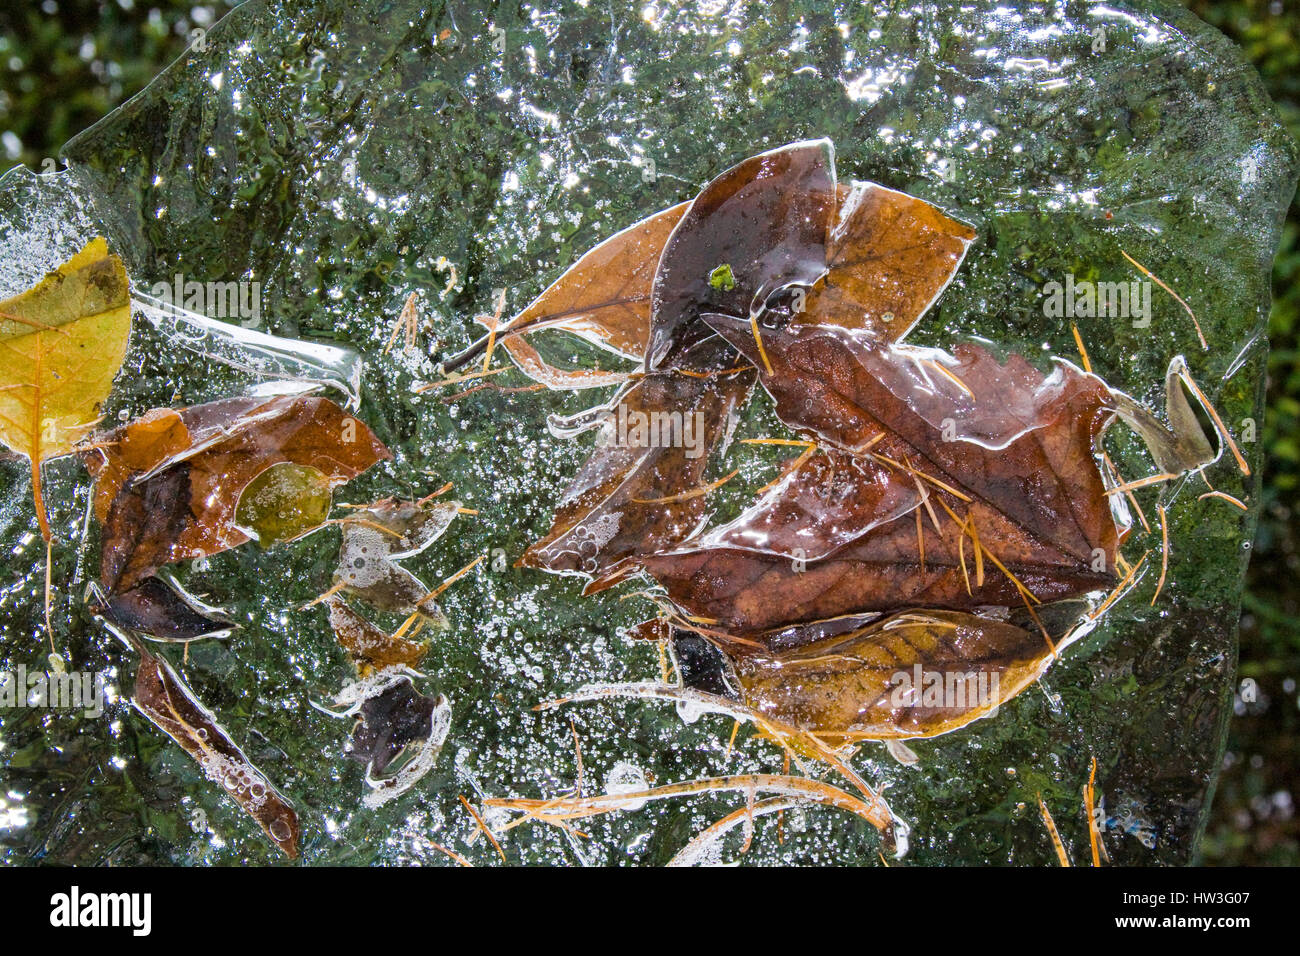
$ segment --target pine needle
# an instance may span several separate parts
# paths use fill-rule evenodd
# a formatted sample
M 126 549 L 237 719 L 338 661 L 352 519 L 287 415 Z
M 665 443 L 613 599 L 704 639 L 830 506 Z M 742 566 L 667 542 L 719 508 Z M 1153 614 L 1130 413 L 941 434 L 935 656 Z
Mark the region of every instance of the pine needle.
M 1041 815 L 1050 837 L 1060 865 L 1064 867 L 1070 867 L 1071 863 L 1067 854 L 1055 823 L 1040 793 L 1037 796 Z
M 1126 496 L 1137 514 L 1140 522 L 1146 532 L 1150 533 L 1151 528 L 1140 505 L 1130 489 L 1125 491 Z M 1103 460 L 1110 470 L 1117 485 L 1122 487 L 1125 483 L 1117 468 L 1112 461 L 1107 453 L 1103 452 Z
M 762 341 L 755 313 L 750 315 L 750 325 L 753 337 L 756 344 L 766 372 L 770 375 L 774 374 L 773 368 L 769 360 Z
M 724 755 L 723 762 L 728 762 L 732 753 L 737 734 L 740 727 L 740 722 L 738 719 L 733 721 L 733 726 Z
M 494 847 L 503 864 L 507 862 L 503 849 L 495 836 L 487 826 L 483 819 L 480 815 L 463 795 L 457 795 L 460 801 L 471 815 L 478 826 L 487 837 Z
M 1192 320 L 1203 351 L 1209 348 L 1198 321 L 1193 311 L 1186 301 L 1165 283 L 1144 266 L 1138 262 L 1121 248 L 1121 253 L 1129 262 L 1173 297 L 1185 310 Z
M 414 389 L 417 394 L 437 388 L 499 374 L 510 370 L 513 366 L 503 366 L 498 368 L 454 376 L 420 386 Z
M 930 359 L 923 359 L 922 364 L 932 368 L 947 378 L 954 383 L 969 397 L 973 399 L 975 396 L 968 386 L 956 375 L 937 361 Z
M 1086 349 L 1076 324 L 1072 322 L 1071 329 L 1085 372 L 1092 374 L 1092 369 L 1088 353 Z
M 1207 498 L 1218 498 L 1226 501 L 1243 511 L 1248 511 L 1247 505 L 1238 499 L 1221 491 L 1211 491 L 1199 496 L 1197 500 L 1203 500 Z
M 1096 819 L 1095 808 L 1095 781 L 1097 769 L 1097 762 L 1094 755 L 1091 760 L 1091 769 L 1089 779 L 1085 789 L 1085 810 L 1088 823 L 1093 867 L 1100 867 L 1099 851 L 1100 835 Z
M 1161 570 L 1154 593 L 1149 606 L 1154 606 L 1160 594 L 1165 582 L 1168 568 L 1168 561 L 1169 541 L 1166 511 L 1162 503 L 1157 508 L 1161 532 Z
M 463 867 L 472 867 L 473 865 L 463 856 L 434 841 L 430 841 L 430 845 L 435 849 L 441 852 Z
M 722 478 L 707 485 L 685 492 L 660 498 L 645 499 L 639 498 L 631 498 L 630 501 L 641 504 L 664 504 L 693 499 L 705 495 L 729 482 L 740 472 L 738 468 Z
M 780 475 L 758 489 L 754 495 L 761 495 L 779 484 L 792 474 L 798 471 L 811 457 L 819 449 L 815 442 L 811 444 L 798 456 L 782 466 Z
M 1123 484 L 1107 490 L 1105 494 L 1110 495 L 1128 492 L 1140 488 L 1174 479 L 1177 475 L 1170 473 L 1161 473 Z
M 1191 389 L 1210 417 L 1235 459 L 1242 474 L 1249 476 L 1251 471 L 1234 440 L 1213 405 L 1192 378 L 1190 374 L 1184 373 L 1179 377 Z

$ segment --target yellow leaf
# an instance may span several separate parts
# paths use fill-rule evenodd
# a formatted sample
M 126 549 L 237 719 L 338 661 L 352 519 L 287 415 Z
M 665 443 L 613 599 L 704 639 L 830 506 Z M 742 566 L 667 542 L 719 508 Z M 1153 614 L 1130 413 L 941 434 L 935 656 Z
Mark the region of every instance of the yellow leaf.
M 33 288 L 0 303 L 0 442 L 31 460 L 34 499 L 41 531 L 47 543 L 51 536 L 41 489 L 40 466 L 44 461 L 71 453 L 94 425 L 99 410 L 124 359 L 129 334 L 131 315 L 127 274 L 119 257 L 110 254 L 105 239 L 96 237 L 66 263 L 50 273 Z

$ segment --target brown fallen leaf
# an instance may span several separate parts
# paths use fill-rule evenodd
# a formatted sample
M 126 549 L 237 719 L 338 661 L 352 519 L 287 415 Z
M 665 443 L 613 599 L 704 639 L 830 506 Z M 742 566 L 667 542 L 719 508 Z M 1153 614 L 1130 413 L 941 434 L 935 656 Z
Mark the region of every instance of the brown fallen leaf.
M 690 376 L 674 369 L 651 372 L 623 391 L 610 405 L 587 414 L 589 421 L 602 427 L 597 449 L 571 482 L 555 515 L 551 531 L 526 551 L 520 564 L 558 572 L 583 574 L 593 578 L 589 593 L 611 585 L 632 570 L 623 563 L 643 553 L 671 547 L 689 537 L 706 511 L 704 496 L 680 497 L 701 486 L 711 455 L 723 448 L 731 414 L 745 402 L 754 381 L 752 370 L 732 371 L 734 352 L 715 336 L 685 353 L 688 364 L 699 373 Z
M 647 555 L 640 562 L 687 612 L 746 633 L 786 623 L 910 605 L 959 609 L 1051 601 L 1111 588 L 1118 579 L 1114 566 L 1119 535 L 1093 449 L 1113 410 L 1112 395 L 1100 380 L 1062 363 L 1046 378 L 1015 355 L 1001 366 L 981 349 L 966 345 L 941 359 L 966 392 L 929 368 L 938 352 L 866 344 L 842 329 L 802 327 L 768 333 L 773 374 L 759 373 L 783 420 L 829 444 L 837 456 L 862 457 L 868 465 L 836 470 L 840 491 L 818 480 L 838 458 L 813 458 L 735 521 L 673 551 Z M 741 322 L 712 320 L 751 359 L 755 348 Z M 923 506 L 930 511 L 918 522 L 904 518 Z M 803 523 L 810 513 L 822 513 L 828 520 Z
M 207 778 L 220 785 L 226 794 L 254 819 L 276 846 L 290 859 L 297 858 L 300 829 L 296 812 L 269 780 L 245 755 L 165 660 L 150 654 L 137 642 L 135 646 L 140 655 L 132 703 L 137 709 L 174 740 L 197 762 Z
M 526 340 L 527 335 L 547 329 L 567 331 L 620 356 L 636 360 L 643 357 L 650 320 L 652 284 L 663 246 L 689 205 L 684 203 L 660 211 L 612 236 L 591 249 L 511 321 L 499 329 L 491 316 L 478 317 L 523 372 L 554 389 L 597 387 L 622 381 L 627 375 L 582 369 L 562 370 L 547 364 Z M 464 352 L 444 362 L 444 369 L 451 373 L 485 352 L 490 338 L 485 336 Z
M 793 313 L 794 324 L 836 324 L 882 342 L 902 340 L 950 283 L 976 234 L 972 228 L 950 218 L 925 201 L 871 182 L 838 186 L 838 213 L 827 239 L 825 276 L 809 292 L 802 309 Z
M 347 481 L 390 454 L 367 426 L 327 399 L 316 397 L 281 397 L 269 399 L 233 398 L 177 410 L 158 409 L 110 432 L 82 454 L 95 479 L 94 510 L 103 527 L 100 580 L 111 607 L 129 602 L 134 589 L 168 563 L 212 555 L 243 544 L 250 538 L 234 519 L 243 490 L 268 468 L 286 461 L 318 470 L 332 485 Z
M 376 671 L 392 667 L 416 667 L 429 651 L 429 641 L 418 642 L 400 636 L 390 635 L 364 618 L 342 601 L 334 598 L 327 601 L 330 623 L 337 641 L 349 654 L 360 676 L 364 677 Z
M 878 739 L 930 737 L 954 730 L 991 713 L 1047 670 L 1053 656 L 1038 634 L 1009 623 L 960 612 L 928 610 L 899 611 L 843 633 L 808 639 L 788 631 L 783 637 L 792 645 L 785 649 L 733 648 L 731 655 L 742 702 L 758 711 L 826 739 Z

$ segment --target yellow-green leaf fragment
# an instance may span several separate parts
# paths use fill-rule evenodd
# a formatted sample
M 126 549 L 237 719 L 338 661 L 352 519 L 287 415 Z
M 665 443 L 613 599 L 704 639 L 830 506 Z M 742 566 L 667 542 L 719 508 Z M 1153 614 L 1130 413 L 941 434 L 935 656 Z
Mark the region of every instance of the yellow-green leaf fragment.
M 128 278 L 120 258 L 109 253 L 105 239 L 94 238 L 72 258 L 27 291 L 0 303 L 0 442 L 31 460 L 34 501 L 42 534 L 48 543 L 51 535 L 41 489 L 40 465 L 47 460 L 69 454 L 91 429 L 124 358 L 130 329 L 131 315 Z
M 315 467 L 282 461 L 267 468 L 248 484 L 241 493 L 235 511 L 235 525 L 264 548 L 299 538 L 322 525 L 327 520 L 332 501 L 332 485 L 329 477 Z

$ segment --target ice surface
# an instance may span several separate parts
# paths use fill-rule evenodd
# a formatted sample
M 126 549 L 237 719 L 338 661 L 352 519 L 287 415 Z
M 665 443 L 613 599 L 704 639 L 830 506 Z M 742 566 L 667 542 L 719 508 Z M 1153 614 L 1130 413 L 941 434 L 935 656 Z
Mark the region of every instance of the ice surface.
M 436 377 L 435 356 L 467 346 L 502 288 L 510 311 L 523 306 L 589 246 L 647 214 L 684 199 L 734 161 L 788 141 L 825 135 L 834 141 L 841 174 L 922 196 L 979 231 L 965 265 L 912 341 L 940 347 L 973 336 L 1036 360 L 1076 355 L 1069 321 L 1044 315 L 1041 286 L 1064 279 L 1137 280 L 1121 249 L 1151 268 L 1194 306 L 1211 347 L 1200 351 L 1183 309 L 1156 289 L 1153 322 L 1079 319 L 1094 368 L 1116 387 L 1157 404 L 1168 360 L 1181 351 L 1231 428 L 1259 415 L 1269 264 L 1295 177 L 1295 152 L 1254 74 L 1225 40 L 1179 8 L 1160 4 L 1000 5 L 786 3 L 781 19 L 750 20 L 742 3 L 525 5 L 513 20 L 467 5 L 332 0 L 282 5 L 252 0 L 138 97 L 67 147 L 70 171 L 44 178 L 17 171 L 0 181 L 0 293 L 19 291 L 97 231 L 107 235 L 142 292 L 173 275 L 262 283 L 262 325 L 255 331 L 189 314 L 177 326 L 142 304 L 129 358 L 105 413 L 111 418 L 290 380 L 354 392 L 357 353 L 366 357 L 359 412 L 398 457 L 337 492 L 339 502 L 425 495 L 450 480 L 470 516 L 405 565 L 423 581 L 438 582 L 480 555 L 489 559 L 439 599 L 451 622 L 427 658 L 419 690 L 453 701 L 444 752 L 416 787 L 381 807 L 363 807 L 364 771 L 340 756 L 348 727 L 304 704 L 333 697 L 351 676 L 321 608 L 297 610 L 329 585 L 340 538 L 334 528 L 264 553 L 248 547 L 176 571 L 188 590 L 232 610 L 242 627 L 229 640 L 192 646 L 185 677 L 302 814 L 304 862 L 447 862 L 435 842 L 488 865 L 497 857 L 457 798 L 571 794 L 578 778 L 577 730 L 586 793 L 627 763 L 655 785 L 719 774 L 780 771 L 781 753 L 742 728 L 731 748 L 732 717 L 700 711 L 684 724 L 671 704 L 649 700 L 594 701 L 535 713 L 533 706 L 587 683 L 659 680 L 656 648 L 619 635 L 654 609 L 625 595 L 641 583 L 580 599 L 580 583 L 512 567 L 540 533 L 593 437 L 553 438 L 546 420 L 581 411 L 592 395 L 479 391 L 446 403 L 412 388 Z M 1161 602 L 1147 607 L 1152 579 L 1033 687 L 989 719 L 942 739 L 912 743 L 920 762 L 904 768 L 880 746 L 864 748 L 854 764 L 912 827 L 910 862 L 1048 864 L 1055 858 L 1034 804 L 1041 790 L 1078 860 L 1088 842 L 1078 796 L 1096 754 L 1116 863 L 1187 862 L 1219 760 L 1233 670 L 1238 592 L 1255 518 L 1187 492 L 1170 512 L 1171 572 Z M 65 863 L 275 861 L 275 849 L 176 748 L 118 703 L 102 721 L 21 711 L 0 714 L 4 857 Z M 535 823 L 501 835 L 512 863 L 667 863 L 703 828 L 744 804 L 733 795 L 660 802 L 582 824 L 588 841 Z M 107 670 L 118 685 L 132 673 L 131 657 L 80 609 L 81 574 L 95 553 L 85 472 L 68 460 L 46 468 L 56 533 L 56 644 L 72 668 Z M 43 664 L 42 557 L 22 462 L 0 462 L 2 666 Z M 719 862 L 877 863 L 878 837 L 858 819 L 816 806 L 778 813 L 759 814 L 750 852 L 740 857 L 743 824 L 701 853 Z M 774 473 L 775 450 L 737 444 L 725 464 L 743 474 L 717 494 L 717 522 L 734 515 Z M 409 293 L 418 293 L 419 348 L 383 350 Z M 781 435 L 767 404 L 757 400 L 736 427 L 737 438 Z M 1118 436 L 1108 450 L 1126 478 L 1150 472 L 1139 444 Z M 1254 505 L 1257 486 L 1220 463 L 1210 480 Z M 550 343 L 555 358 L 585 361 L 589 351 Z M 200 351 L 184 348 L 187 328 L 203 335 Z

